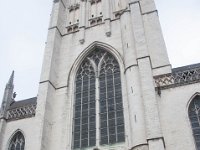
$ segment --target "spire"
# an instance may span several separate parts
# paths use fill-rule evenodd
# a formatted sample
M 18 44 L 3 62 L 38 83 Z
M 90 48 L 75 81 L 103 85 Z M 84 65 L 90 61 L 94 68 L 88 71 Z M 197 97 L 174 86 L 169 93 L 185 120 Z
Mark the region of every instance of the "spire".
M 6 86 L 6 88 L 12 88 L 14 85 L 14 70 L 13 70 L 8 82 Z
M 0 118 L 5 117 L 6 111 L 9 107 L 11 103 L 13 100 L 12 96 L 13 97 L 14 81 L 14 71 L 12 71 L 12 73 L 7 84 L 6 83 L 6 87 L 4 91 L 4 94 L 1 107 L 0 112 Z

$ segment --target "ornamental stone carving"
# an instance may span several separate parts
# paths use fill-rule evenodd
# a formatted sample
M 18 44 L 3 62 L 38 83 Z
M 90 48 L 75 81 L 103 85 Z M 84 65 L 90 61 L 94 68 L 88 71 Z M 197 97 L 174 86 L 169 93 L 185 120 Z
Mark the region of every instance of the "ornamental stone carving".
M 155 86 L 160 88 L 163 89 L 179 86 L 180 86 L 197 82 L 200 82 L 200 64 L 198 67 L 192 68 L 188 68 L 184 70 L 177 71 L 175 70 L 170 74 L 168 74 L 157 76 L 154 77 L 155 81 Z
M 7 112 L 7 117 L 5 118 L 9 121 L 11 120 L 15 120 L 27 118 L 35 116 L 36 104 L 32 104 L 30 105 L 17 108 L 11 109 L 10 108 Z

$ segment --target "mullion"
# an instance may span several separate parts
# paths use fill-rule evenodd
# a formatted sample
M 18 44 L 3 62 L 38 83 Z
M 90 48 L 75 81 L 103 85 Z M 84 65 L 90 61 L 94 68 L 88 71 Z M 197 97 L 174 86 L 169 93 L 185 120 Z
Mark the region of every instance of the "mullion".
M 80 131 L 82 132 L 81 135 L 81 142 L 84 142 L 82 143 L 81 143 L 81 147 L 87 147 L 89 142 L 88 133 L 89 135 L 89 123 L 88 125 L 89 121 L 88 123 L 89 119 L 89 107 L 88 109 L 89 103 L 88 104 L 89 100 L 89 90 L 88 92 L 89 86 L 89 80 L 88 76 L 84 76 L 86 77 L 83 77 L 83 91 L 82 89 L 84 96 L 82 99 L 82 121 L 85 121 L 81 123 L 82 127 L 86 127 Z M 86 88 L 87 90 L 87 91 L 85 90 Z M 84 104 L 83 102 L 84 99 Z M 87 146 L 86 144 L 87 141 Z
M 95 146 L 96 144 L 96 130 L 95 132 L 96 124 L 96 117 L 95 113 L 96 109 L 95 105 L 96 107 L 95 94 L 96 94 L 95 91 L 95 84 L 91 84 L 91 83 L 95 83 L 95 78 L 90 78 L 89 81 L 89 134 L 88 141 L 89 146 Z M 91 110 L 94 110 L 94 113 L 91 113 Z M 91 95 L 93 95 L 94 93 L 94 97 L 91 97 Z M 95 118 L 92 120 L 90 119 Z
M 90 131 L 89 133 L 90 129 L 90 116 L 89 112 L 90 108 L 90 76 L 88 79 L 88 145 L 90 145 L 90 140 L 89 138 L 90 134 L 89 136 Z
M 81 104 L 80 117 L 81 122 L 80 125 L 80 149 L 82 146 L 82 137 L 81 139 L 82 131 L 82 102 L 83 104 L 82 100 L 83 101 L 82 97 L 83 95 L 83 91 L 82 93 L 83 89 L 83 76 L 82 78 L 81 91 Z
M 123 113 L 123 107 L 122 98 L 121 101 L 120 99 L 121 103 L 117 103 L 116 100 L 116 93 L 120 93 L 121 95 L 121 84 L 122 83 L 118 82 L 117 78 L 120 78 L 120 72 L 117 73 L 114 74 L 114 77 L 115 97 L 116 115 L 116 121 L 115 119 L 116 123 L 116 141 L 120 141 L 119 142 L 122 140 L 123 142 L 123 138 L 119 139 L 119 135 L 122 134 L 120 135 L 124 134 L 124 127 L 123 125 L 124 121 L 123 114 L 121 115 L 123 116 L 118 117 L 120 116 L 116 114 L 119 114 L 117 113 L 120 109 L 122 113 Z M 119 127 L 122 126 L 123 130 L 123 132 L 119 133 Z M 119 124 L 118 122 L 119 118 L 121 118 Z M 117 84 L 116 82 L 117 80 Z
M 115 112 L 115 108 L 113 111 L 109 111 L 108 109 L 108 116 L 109 114 L 108 120 L 108 124 L 109 124 L 108 128 L 109 134 L 109 143 L 115 143 L 116 141 L 116 129 L 115 125 L 116 123 L 115 119 L 116 117 Z M 111 100 L 107 102 L 110 103 L 109 106 L 111 105 L 115 105 L 114 94 L 115 93 L 114 88 L 114 82 L 113 73 L 112 73 L 108 75 L 107 76 L 107 80 L 108 78 L 110 82 L 106 85 L 109 86 L 111 89 L 111 91 L 108 91 L 114 95 L 110 97 L 114 97 L 111 99 L 109 99 Z M 111 116 L 109 115 L 113 114 L 113 115 L 112 119 Z M 111 122 L 113 119 L 114 123 Z
M 101 133 L 100 135 L 101 139 L 101 144 L 106 144 L 108 143 L 108 120 L 107 122 L 108 115 L 107 110 L 108 112 L 107 96 L 107 89 L 106 82 L 107 84 L 106 79 L 106 74 L 101 74 L 99 80 L 100 78 L 100 110 L 101 110 L 102 105 L 104 102 L 104 105 L 103 105 L 105 108 L 105 112 L 102 112 L 100 111 L 100 126 Z M 103 121 L 105 123 L 106 121 L 106 126 L 104 126 L 104 128 L 101 127 Z M 105 137 L 107 137 L 107 141 L 106 143 L 104 142 L 102 143 L 102 141 L 106 139 Z M 103 131 L 102 129 L 106 130 L 106 134 L 101 132 Z M 102 84 L 104 85 L 104 89 L 106 89 L 102 91 Z M 102 98 L 101 94 L 102 95 L 103 93 L 104 97 Z M 102 119 L 102 116 L 106 116 L 104 117 Z
M 81 128 L 80 130 L 81 126 L 81 123 L 78 124 L 78 127 L 75 119 L 77 116 L 78 115 L 80 121 L 81 119 L 81 111 L 82 110 L 78 111 L 75 109 L 74 110 L 74 131 L 73 136 L 74 140 L 73 145 L 75 146 L 73 146 L 74 148 L 79 148 L 81 145 L 81 138 L 80 140 L 81 136 Z M 76 81 L 76 89 L 75 93 L 76 97 L 74 106 L 75 105 L 76 105 L 79 98 L 81 104 L 81 100 L 82 86 L 82 80 L 77 81 L 79 82 Z M 77 140 L 75 136 L 76 136 L 75 133 L 76 135 L 78 131 L 79 135 L 79 139 Z M 80 88 L 80 92 L 77 90 Z M 77 98 L 78 95 L 79 95 L 81 96 Z M 82 107 L 82 106 L 80 103 L 80 107 Z M 79 88 L 77 88 L 78 86 Z M 75 106 L 73 107 L 75 108 Z M 77 146 L 78 143 L 78 147 Z
M 109 143 L 109 130 L 108 126 L 109 128 L 108 117 L 108 100 L 107 87 L 107 73 L 105 73 L 105 81 L 106 95 L 106 107 L 107 111 L 106 109 L 107 117 L 107 143 Z
M 117 112 L 116 103 L 115 94 L 117 90 L 116 91 L 115 80 L 116 82 L 115 78 L 115 74 L 113 72 L 113 84 L 114 96 L 114 100 L 115 114 L 115 138 L 116 142 L 115 140 L 116 143 L 118 141 L 117 130 L 118 132 L 117 127 L 117 117 L 116 110 Z M 119 78 L 120 78 L 120 77 L 119 76 Z M 120 81 L 120 80 L 119 79 L 119 81 Z

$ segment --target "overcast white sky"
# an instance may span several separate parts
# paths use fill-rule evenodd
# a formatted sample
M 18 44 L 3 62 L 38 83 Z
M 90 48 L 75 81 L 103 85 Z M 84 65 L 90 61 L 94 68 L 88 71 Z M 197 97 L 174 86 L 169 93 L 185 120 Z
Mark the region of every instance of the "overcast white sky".
M 4 89 L 12 70 L 15 70 L 15 90 L 17 93 L 17 100 L 33 97 L 37 95 L 38 85 L 40 74 L 46 38 L 52 3 L 53 0 L 28 0 L 12 1 L 0 0 L 0 104 L 3 97 L 3 93 Z M 161 24 L 171 64 L 174 67 L 182 66 L 200 62 L 200 0 L 155 0 L 159 14 Z

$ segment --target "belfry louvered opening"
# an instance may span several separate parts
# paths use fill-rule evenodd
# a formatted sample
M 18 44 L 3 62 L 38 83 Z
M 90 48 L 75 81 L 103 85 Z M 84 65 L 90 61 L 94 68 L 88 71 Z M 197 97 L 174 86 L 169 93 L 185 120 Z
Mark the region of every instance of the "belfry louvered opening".
M 75 94 L 73 126 L 73 149 L 78 149 L 86 147 L 98 147 L 105 144 L 112 144 L 125 141 L 124 121 L 123 108 L 122 98 L 121 81 L 119 64 L 116 60 L 111 54 L 106 51 L 99 48 L 96 48 L 92 53 L 88 55 L 82 63 L 79 68 L 76 76 L 75 87 Z

